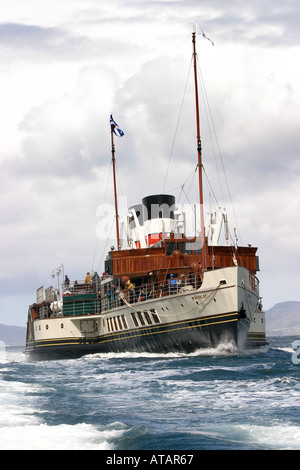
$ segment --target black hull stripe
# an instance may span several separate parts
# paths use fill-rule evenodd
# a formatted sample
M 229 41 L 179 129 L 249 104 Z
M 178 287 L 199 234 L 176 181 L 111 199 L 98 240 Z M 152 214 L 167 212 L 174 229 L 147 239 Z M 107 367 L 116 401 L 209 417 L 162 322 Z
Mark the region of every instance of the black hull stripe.
M 180 330 L 187 330 L 201 327 L 219 325 L 228 323 L 237 322 L 239 318 L 238 313 L 232 312 L 233 313 L 222 314 L 203 318 L 183 321 L 179 322 L 175 322 L 168 324 L 152 325 L 146 328 L 141 328 L 134 330 L 127 330 L 112 333 L 101 336 L 87 338 L 81 337 L 71 338 L 71 337 L 60 339 L 56 338 L 41 340 L 36 340 L 35 345 L 32 343 L 27 345 L 26 350 L 34 350 L 45 347 L 47 347 L 81 345 L 86 343 L 95 344 L 101 344 L 118 341 L 121 341 L 139 338 L 146 336 L 148 337 L 153 335 L 173 333 Z
M 182 325 L 181 327 L 173 328 L 168 327 L 165 325 L 159 329 L 160 330 L 154 332 L 152 331 L 147 331 L 143 333 L 142 332 L 138 333 L 138 331 L 133 331 L 132 333 L 134 334 L 127 334 L 126 336 L 122 334 L 122 336 L 110 337 L 106 339 L 99 341 L 102 343 L 113 341 L 140 337 L 158 334 L 168 333 L 180 330 L 184 330 L 213 325 L 221 324 L 231 322 L 235 322 L 238 320 L 236 319 L 233 319 L 229 320 L 214 322 L 210 322 L 206 324 L 204 324 L 198 323 L 194 325 L 186 326 Z M 107 337 L 107 335 L 106 334 L 103 338 Z

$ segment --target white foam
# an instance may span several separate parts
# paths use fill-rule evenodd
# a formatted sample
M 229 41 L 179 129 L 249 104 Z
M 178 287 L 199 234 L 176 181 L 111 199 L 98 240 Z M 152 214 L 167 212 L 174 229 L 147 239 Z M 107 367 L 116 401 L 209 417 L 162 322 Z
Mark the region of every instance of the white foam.
M 258 444 L 260 448 L 268 449 L 289 450 L 293 450 L 300 449 L 300 427 L 292 425 L 270 425 L 266 426 L 252 425 L 241 425 L 234 427 L 238 435 L 242 435 L 243 439 L 251 443 Z
M 125 433 L 127 428 L 118 422 L 105 427 L 97 427 L 93 425 L 84 423 L 80 423 L 75 425 L 62 424 L 57 426 L 51 426 L 46 424 L 19 426 L 0 428 L 0 449 L 5 450 L 108 450 L 113 449 L 112 441 L 119 438 Z
M 286 352 L 292 354 L 293 354 L 295 350 L 291 347 L 276 347 L 278 348 L 273 348 L 274 350 L 279 351 Z
M 296 450 L 300 449 L 300 427 L 291 425 L 257 425 L 243 424 L 239 425 L 227 424 L 211 424 L 213 425 L 204 426 L 199 430 L 191 430 L 190 433 L 207 437 L 210 437 L 217 441 L 227 441 L 228 445 L 234 443 L 238 444 L 238 448 L 251 449 L 256 449 L 270 450 L 274 449 L 279 450 Z
M 89 450 L 94 449 L 108 450 L 113 448 L 113 444 L 114 440 L 120 438 L 127 430 L 127 426 L 121 423 L 115 423 L 105 426 L 95 426 L 91 424 L 81 423 L 73 425 L 66 424 L 54 425 L 48 425 L 45 421 L 47 418 L 40 409 L 36 409 L 37 404 L 36 399 L 37 395 L 41 395 L 47 392 L 55 391 L 52 387 L 39 384 L 28 384 L 16 381 L 10 381 L 0 380 L 0 450 L 47 450 L 56 449 L 60 450 L 83 449 Z
M 238 350 L 234 344 L 230 342 L 223 342 L 225 343 L 220 343 L 217 347 L 213 348 L 205 348 L 196 350 L 195 352 L 190 354 L 192 356 L 230 356 L 238 354 Z
M 220 344 L 216 347 L 198 349 L 192 353 L 178 352 L 161 353 L 147 352 L 122 352 L 118 353 L 114 352 L 106 353 L 98 353 L 86 355 L 81 359 L 91 362 L 105 359 L 109 360 L 113 359 L 119 359 L 123 358 L 126 359 L 147 358 L 151 359 L 158 358 L 180 358 L 184 357 L 207 356 L 225 356 L 236 355 L 238 351 L 236 347 L 233 343 L 229 342 L 225 342 Z
M 41 421 L 35 416 L 36 410 L 34 406 L 35 398 L 35 394 L 43 391 L 45 389 L 41 385 L 33 384 L 25 384 L 21 382 L 13 381 L 6 381 L 0 380 L 0 394 L 1 398 L 0 403 L 0 427 L 14 426 L 32 424 L 36 424 Z

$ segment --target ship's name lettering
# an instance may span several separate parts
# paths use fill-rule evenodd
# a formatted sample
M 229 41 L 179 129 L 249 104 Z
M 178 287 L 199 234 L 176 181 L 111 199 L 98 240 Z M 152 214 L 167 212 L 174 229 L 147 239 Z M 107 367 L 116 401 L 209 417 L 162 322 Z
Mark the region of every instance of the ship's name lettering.
M 192 300 L 203 299 L 207 298 L 207 294 L 199 294 L 201 295 L 194 296 L 193 295 Z

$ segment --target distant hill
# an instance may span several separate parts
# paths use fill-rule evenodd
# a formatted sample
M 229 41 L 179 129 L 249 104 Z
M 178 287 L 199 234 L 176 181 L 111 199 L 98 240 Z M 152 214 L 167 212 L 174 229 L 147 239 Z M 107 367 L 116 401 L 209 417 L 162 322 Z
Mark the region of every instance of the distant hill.
M 267 335 L 272 336 L 300 335 L 300 301 L 287 301 L 285 302 L 277 303 L 270 309 L 266 313 L 266 325 Z
M 4 342 L 6 346 L 25 346 L 26 338 L 26 328 L 24 327 L 12 326 L 8 325 L 0 324 L 0 340 Z

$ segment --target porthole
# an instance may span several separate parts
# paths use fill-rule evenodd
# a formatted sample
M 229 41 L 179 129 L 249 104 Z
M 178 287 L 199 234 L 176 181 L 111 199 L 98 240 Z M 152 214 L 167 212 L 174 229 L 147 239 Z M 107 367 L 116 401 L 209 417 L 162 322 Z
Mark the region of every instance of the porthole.
M 62 322 L 61 326 L 62 330 L 64 328 L 64 324 Z

